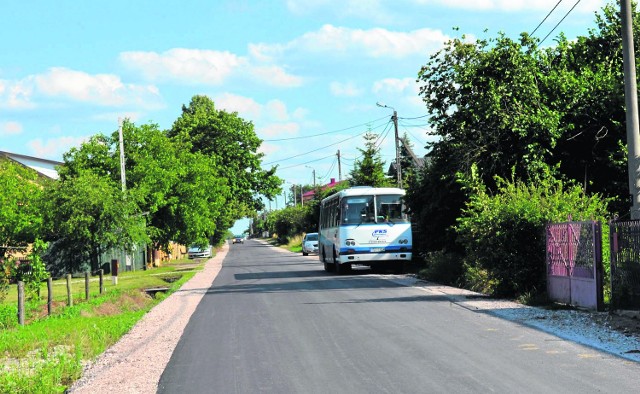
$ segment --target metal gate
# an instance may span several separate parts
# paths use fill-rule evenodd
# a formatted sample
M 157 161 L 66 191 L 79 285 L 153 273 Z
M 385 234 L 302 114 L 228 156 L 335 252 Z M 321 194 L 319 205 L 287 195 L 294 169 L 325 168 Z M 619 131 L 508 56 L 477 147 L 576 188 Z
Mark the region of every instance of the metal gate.
M 547 277 L 547 290 L 550 300 L 585 308 L 599 310 L 603 310 L 603 279 L 601 227 L 600 223 L 595 221 L 575 222 L 551 223 L 546 226 L 546 255 Z
M 640 221 L 614 221 L 610 223 L 611 263 L 611 305 L 613 309 L 640 309 Z

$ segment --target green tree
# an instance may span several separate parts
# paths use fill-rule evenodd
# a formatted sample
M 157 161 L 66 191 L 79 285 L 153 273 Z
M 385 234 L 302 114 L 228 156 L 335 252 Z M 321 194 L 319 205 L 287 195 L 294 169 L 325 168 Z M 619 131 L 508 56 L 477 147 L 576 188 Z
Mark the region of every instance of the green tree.
M 226 202 L 229 190 L 226 184 L 226 179 L 220 176 L 218 163 L 211 157 L 198 152 L 192 152 L 190 144 L 186 141 L 170 138 L 154 124 L 138 126 L 130 122 L 125 122 L 123 126 L 127 164 L 127 180 L 130 196 L 136 201 L 147 220 L 147 232 L 156 247 L 166 249 L 171 240 L 185 245 L 194 244 L 207 245 L 211 238 L 224 236 L 227 228 L 217 228 L 216 224 Z
M 363 186 L 382 187 L 392 185 L 391 181 L 386 177 L 384 169 L 385 162 L 381 159 L 379 147 L 376 146 L 378 135 L 374 133 L 368 132 L 364 135 L 364 149 L 358 148 L 362 156 L 361 158 L 355 160 L 353 169 L 350 172 L 350 184 L 354 186 Z
M 44 178 L 40 178 L 36 172 L 4 157 L 0 157 L 0 205 L 0 260 L 7 256 L 8 248 L 17 247 L 25 247 L 34 241 L 39 233 L 42 223 L 42 218 L 39 201 L 44 185 L 48 183 Z
M 82 269 L 87 262 L 94 271 L 99 268 L 99 256 L 106 249 L 116 247 L 132 250 L 133 245 L 146 240 L 144 228 L 140 220 L 138 207 L 132 199 L 125 198 L 118 183 L 108 178 L 97 174 L 89 170 L 82 170 L 72 177 L 66 176 L 45 190 L 44 203 L 44 224 L 46 240 L 53 242 L 47 257 L 51 267 L 50 271 L 57 273 L 67 273 Z
M 236 112 L 230 113 L 223 110 L 217 110 L 213 101 L 205 96 L 194 96 L 188 106 L 183 106 L 181 115 L 168 132 L 169 136 L 190 143 L 192 152 L 200 152 L 212 158 L 217 166 L 216 173 L 225 180 L 229 188 L 225 204 L 216 222 L 216 228 L 230 228 L 235 220 L 248 216 L 264 207 L 260 196 L 273 198 L 280 193 L 282 181 L 275 175 L 276 167 L 264 171 L 261 166 L 262 153 L 257 152 L 262 142 L 257 136 L 252 123 L 239 117 Z

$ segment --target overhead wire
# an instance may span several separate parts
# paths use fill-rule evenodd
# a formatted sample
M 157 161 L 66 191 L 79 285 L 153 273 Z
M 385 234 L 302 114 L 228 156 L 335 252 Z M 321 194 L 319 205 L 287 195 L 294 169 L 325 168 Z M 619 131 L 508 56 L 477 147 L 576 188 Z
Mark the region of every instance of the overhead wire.
M 554 27 L 540 42 L 538 45 L 541 45 L 551 34 L 564 20 L 575 8 L 580 2 L 582 0 L 577 0 L 575 4 L 573 6 L 564 16 Z
M 306 152 L 292 156 L 282 159 L 276 160 L 266 163 L 264 163 L 264 165 L 268 165 L 280 162 L 285 161 L 311 153 L 316 152 L 329 147 L 334 146 L 341 143 L 355 138 L 361 136 L 369 131 L 370 130 L 366 130 L 354 136 L 345 139 L 325 146 Z
M 380 118 L 361 124 L 337 130 L 306 136 L 291 137 L 278 139 L 264 139 L 263 142 L 277 142 L 290 140 L 303 139 L 312 138 L 325 135 L 341 132 L 368 125 L 370 124 L 387 118 L 387 116 Z
M 532 36 L 533 36 L 538 29 L 547 19 L 554 11 L 563 0 L 559 0 L 556 4 L 551 10 L 544 18 L 529 35 Z
M 336 155 L 332 154 L 321 158 L 315 159 L 301 163 L 284 167 L 280 167 L 277 169 L 281 170 L 298 167 L 301 166 L 312 163 L 327 159 Z

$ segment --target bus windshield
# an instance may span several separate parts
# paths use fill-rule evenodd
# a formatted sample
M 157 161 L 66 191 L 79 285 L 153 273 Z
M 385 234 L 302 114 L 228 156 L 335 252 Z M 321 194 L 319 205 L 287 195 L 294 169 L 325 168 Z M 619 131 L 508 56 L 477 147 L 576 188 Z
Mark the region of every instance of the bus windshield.
M 407 222 L 407 217 L 403 210 L 403 206 L 401 200 L 401 196 L 395 195 L 381 195 L 376 197 L 376 206 L 377 222 L 403 223 Z
M 378 196 L 368 196 L 346 197 L 342 200 L 342 204 L 341 208 L 342 214 L 341 216 L 343 224 L 378 223 L 407 223 L 407 215 L 403 213 L 402 204 L 400 195 L 380 195 Z

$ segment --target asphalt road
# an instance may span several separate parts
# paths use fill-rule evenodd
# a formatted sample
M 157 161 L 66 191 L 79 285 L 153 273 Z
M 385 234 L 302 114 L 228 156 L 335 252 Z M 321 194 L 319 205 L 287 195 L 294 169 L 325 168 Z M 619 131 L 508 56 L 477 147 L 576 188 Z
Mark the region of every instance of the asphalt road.
M 552 392 L 569 393 L 636 393 L 640 384 L 640 364 L 615 357 L 512 322 L 469 310 L 449 301 L 445 296 L 414 287 L 406 287 L 362 269 L 344 277 L 325 273 L 316 256 L 307 257 L 282 251 L 255 240 L 249 240 L 242 244 L 231 245 L 220 272 L 193 314 L 159 382 L 158 393 L 548 393 Z

